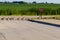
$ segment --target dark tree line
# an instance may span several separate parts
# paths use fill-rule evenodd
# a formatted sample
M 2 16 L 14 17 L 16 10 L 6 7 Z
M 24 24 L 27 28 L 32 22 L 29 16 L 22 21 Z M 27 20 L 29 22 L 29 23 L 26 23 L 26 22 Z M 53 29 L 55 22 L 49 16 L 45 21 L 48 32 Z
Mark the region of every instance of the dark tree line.
M 27 3 L 29 2 L 20 1 L 16 1 L 10 2 L 6 1 L 4 2 L 0 2 L 1 3 L 10 3 L 21 4 Z M 37 3 L 35 1 L 31 3 Z
M 12 2 L 7 1 L 3 2 L 0 2 L 1 3 L 10 3 L 21 4 L 27 3 L 29 2 L 19 1 L 14 1 Z M 35 1 L 33 1 L 32 4 L 39 4 Z M 43 3 L 45 2 L 41 2 L 44 4 L 49 4 L 48 2 Z M 51 4 L 55 4 L 53 3 L 49 3 Z M 40 2 L 40 4 L 41 4 L 41 3 Z
M 14 1 L 11 3 L 15 3 L 22 4 L 27 3 L 23 1 Z

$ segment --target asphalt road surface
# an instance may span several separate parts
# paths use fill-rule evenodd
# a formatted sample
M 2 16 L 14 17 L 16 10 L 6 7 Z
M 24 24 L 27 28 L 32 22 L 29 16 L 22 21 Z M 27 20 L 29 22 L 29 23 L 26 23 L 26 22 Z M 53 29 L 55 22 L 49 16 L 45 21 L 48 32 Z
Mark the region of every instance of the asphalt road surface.
M 50 25 L 41 24 L 33 22 L 27 21 L 0 21 L 0 40 L 60 40 L 60 28 L 59 27 L 55 27 Z

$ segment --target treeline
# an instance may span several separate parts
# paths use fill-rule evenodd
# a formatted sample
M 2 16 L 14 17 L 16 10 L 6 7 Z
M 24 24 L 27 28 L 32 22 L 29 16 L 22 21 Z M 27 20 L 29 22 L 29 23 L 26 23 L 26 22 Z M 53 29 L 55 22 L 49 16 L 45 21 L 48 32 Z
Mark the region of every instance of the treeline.
M 41 13 L 40 14 L 39 9 L 33 8 L 26 10 L 13 10 L 9 9 L 3 10 L 4 9 L 0 10 L 0 15 L 40 15 Z M 46 15 L 60 15 L 60 8 L 56 9 L 52 10 L 54 9 L 48 8 L 43 8 L 44 10 L 45 11 L 41 14 Z
M 28 2 L 20 1 L 14 1 L 12 2 L 7 1 L 3 2 L 0 2 L 1 3 L 11 3 L 22 4 L 26 4 L 24 3 L 28 4 Z M 34 3 L 38 3 L 35 1 L 31 2 Z
M 4 2 L 0 2 L 1 3 L 7 3 L 5 4 L 10 3 L 21 4 L 30 4 L 28 3 L 33 4 L 53 4 L 55 3 L 51 3 L 45 2 L 46 3 L 42 2 L 38 3 L 36 1 L 30 2 L 20 1 L 16 1 L 8 2 L 10 1 L 6 1 Z

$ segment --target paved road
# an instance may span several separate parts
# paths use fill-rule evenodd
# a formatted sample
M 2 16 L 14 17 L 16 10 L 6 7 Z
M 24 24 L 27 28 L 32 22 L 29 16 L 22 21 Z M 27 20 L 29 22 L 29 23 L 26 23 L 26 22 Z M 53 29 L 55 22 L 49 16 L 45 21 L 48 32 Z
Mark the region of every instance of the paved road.
M 24 21 L 0 21 L 0 40 L 60 40 L 60 28 L 48 25 L 35 23 L 34 22 Z

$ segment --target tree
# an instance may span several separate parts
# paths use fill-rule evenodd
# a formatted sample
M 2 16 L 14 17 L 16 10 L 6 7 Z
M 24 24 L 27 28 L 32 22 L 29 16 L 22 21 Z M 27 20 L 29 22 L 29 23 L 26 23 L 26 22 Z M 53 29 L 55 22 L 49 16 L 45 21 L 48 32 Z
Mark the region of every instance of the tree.
M 36 1 L 31 2 L 35 4 L 36 4 Z
M 22 4 L 27 2 L 21 1 L 13 1 L 13 3 Z
M 44 3 L 49 4 L 47 2 Z

